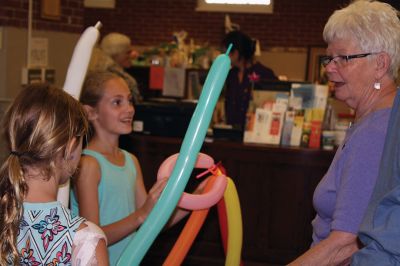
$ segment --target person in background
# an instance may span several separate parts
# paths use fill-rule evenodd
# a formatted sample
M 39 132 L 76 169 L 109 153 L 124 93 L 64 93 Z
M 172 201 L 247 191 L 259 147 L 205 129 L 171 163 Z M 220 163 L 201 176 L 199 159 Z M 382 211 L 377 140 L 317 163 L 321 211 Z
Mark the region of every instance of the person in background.
M 252 39 L 244 33 L 240 31 L 231 31 L 224 37 L 223 44 L 226 48 L 231 44 L 233 45 L 229 55 L 231 60 L 232 67 L 228 74 L 226 81 L 225 102 L 226 123 L 242 129 L 244 128 L 246 120 L 246 114 L 252 94 L 252 86 L 251 82 L 252 77 L 258 80 L 277 80 L 276 76 L 272 70 L 258 62 L 256 62 L 254 58 L 256 46 L 256 41 Z
M 72 210 L 78 212 L 82 216 L 102 227 L 108 239 L 108 247 L 111 265 L 115 265 L 139 226 L 143 223 L 156 203 L 167 182 L 166 178 L 158 180 L 148 192 L 146 191 L 139 161 L 133 154 L 119 148 L 119 138 L 121 134 L 129 134 L 132 130 L 132 121 L 134 113 L 134 107 L 132 103 L 132 97 L 125 81 L 114 73 L 108 72 L 95 72 L 89 74 L 85 80 L 80 98 L 93 129 L 93 133 L 81 159 L 79 176 L 75 181 L 71 195 Z M 170 220 L 169 225 L 173 225 L 187 214 L 187 211 L 180 210 L 176 212 Z
M 133 102 L 138 103 L 142 101 L 142 97 L 135 78 L 125 71 L 123 70 L 132 66 L 132 60 L 138 56 L 138 53 L 133 48 L 129 37 L 120 33 L 112 32 L 103 37 L 100 43 L 100 47 L 96 47 L 93 51 L 92 57 L 89 66 L 89 71 L 109 71 L 116 74 L 125 80 L 131 92 Z
M 346 7 L 333 13 L 326 24 L 323 33 L 323 37 L 327 44 L 327 55 L 322 62 L 325 67 L 328 78 L 333 86 L 336 98 L 344 102 L 355 111 L 355 123 L 347 130 L 344 142 L 338 149 L 330 167 L 325 175 L 316 188 L 313 200 L 317 214 L 312 223 L 313 227 L 313 242 L 311 248 L 289 265 L 349 265 L 352 256 L 359 248 L 357 236 L 377 179 L 391 111 L 398 90 L 395 82 L 398 72 L 400 61 L 400 24 L 397 11 L 388 4 L 375 1 L 360 0 L 353 2 Z
M 66 182 L 76 170 L 81 154 L 82 139 L 87 130 L 87 122 L 84 111 L 79 102 L 62 90 L 46 85 L 39 84 L 28 86 L 18 95 L 5 115 L 3 123 L 4 134 L 8 147 L 9 153 L 0 170 L 0 240 L 1 252 L 0 265 L 108 265 L 108 261 L 105 236 L 99 227 L 81 217 L 73 215 L 61 203 L 56 201 L 58 185 Z

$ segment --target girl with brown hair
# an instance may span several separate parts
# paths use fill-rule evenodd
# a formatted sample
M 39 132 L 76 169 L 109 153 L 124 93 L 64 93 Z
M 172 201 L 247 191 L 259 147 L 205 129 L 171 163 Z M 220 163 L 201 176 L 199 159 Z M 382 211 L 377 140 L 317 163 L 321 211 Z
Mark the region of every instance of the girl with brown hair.
M 80 217 L 74 215 L 60 203 L 56 201 L 58 186 L 66 182 L 75 172 L 80 158 L 83 137 L 87 130 L 87 122 L 81 105 L 69 95 L 62 90 L 42 84 L 26 87 L 16 98 L 5 115 L 3 123 L 4 135 L 10 153 L 3 163 L 0 170 L 0 265 L 57 265 L 61 263 L 77 265 L 108 265 L 106 245 L 104 233 L 95 225 Z

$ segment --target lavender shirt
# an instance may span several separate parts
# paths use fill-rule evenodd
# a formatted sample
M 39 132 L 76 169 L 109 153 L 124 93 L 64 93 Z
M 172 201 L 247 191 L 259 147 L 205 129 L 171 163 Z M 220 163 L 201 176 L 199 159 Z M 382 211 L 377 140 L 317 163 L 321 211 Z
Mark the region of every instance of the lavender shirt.
M 328 237 L 331 231 L 340 231 L 357 234 L 359 228 L 370 199 L 378 174 L 379 167 L 384 145 L 391 108 L 380 110 L 370 114 L 358 122 L 348 129 L 343 145 L 338 148 L 332 163 L 326 174 L 315 189 L 313 201 L 317 214 L 312 223 L 313 227 L 313 245 Z

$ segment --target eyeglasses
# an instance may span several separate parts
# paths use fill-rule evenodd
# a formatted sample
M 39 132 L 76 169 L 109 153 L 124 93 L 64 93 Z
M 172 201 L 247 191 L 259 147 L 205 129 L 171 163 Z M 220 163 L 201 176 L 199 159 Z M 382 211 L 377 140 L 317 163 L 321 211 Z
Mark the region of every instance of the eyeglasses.
M 375 53 L 364 53 L 362 54 L 345 55 L 329 56 L 325 56 L 321 58 L 321 62 L 324 67 L 325 67 L 332 61 L 336 64 L 340 66 L 345 66 L 343 65 L 349 61 L 349 60 L 357 58 L 362 58 L 366 57 L 370 55 L 377 54 Z

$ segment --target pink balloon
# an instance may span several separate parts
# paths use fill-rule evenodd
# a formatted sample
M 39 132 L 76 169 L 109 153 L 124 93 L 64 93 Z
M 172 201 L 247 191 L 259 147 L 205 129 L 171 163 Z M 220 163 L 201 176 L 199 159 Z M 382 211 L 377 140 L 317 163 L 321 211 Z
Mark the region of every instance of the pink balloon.
M 179 207 L 190 210 L 198 210 L 205 209 L 209 208 L 214 205 L 222 198 L 227 185 L 227 179 L 225 175 L 219 175 L 216 179 L 214 185 L 211 190 L 205 193 L 197 195 L 184 192 L 178 203 Z M 157 175 L 157 179 L 169 177 L 174 167 L 179 154 L 174 154 L 166 159 L 161 165 L 158 171 Z M 212 157 L 203 153 L 199 153 L 196 161 L 195 168 L 205 169 L 209 169 L 214 165 L 214 161 Z

